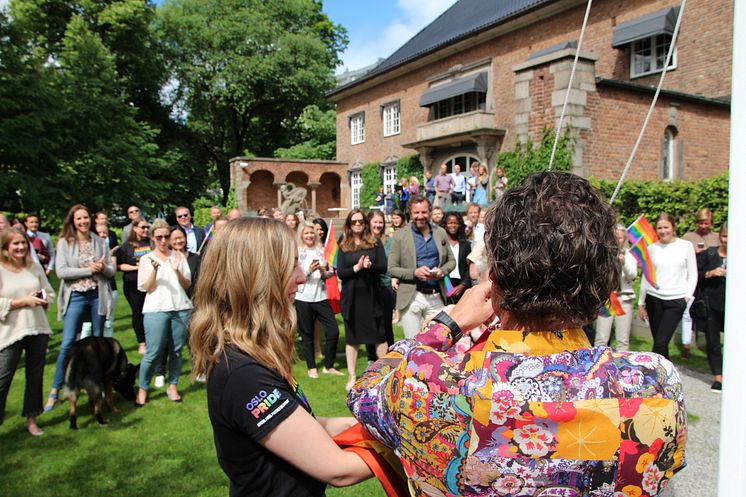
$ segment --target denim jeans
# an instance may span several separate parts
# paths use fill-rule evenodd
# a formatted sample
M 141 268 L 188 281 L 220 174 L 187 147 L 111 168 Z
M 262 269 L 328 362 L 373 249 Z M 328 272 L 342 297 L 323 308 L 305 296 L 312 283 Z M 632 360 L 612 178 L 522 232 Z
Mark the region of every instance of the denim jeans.
M 75 341 L 77 334 L 81 331 L 84 318 L 86 312 L 90 317 L 92 329 L 91 332 L 93 336 L 99 337 L 103 336 L 105 316 L 98 314 L 99 299 L 98 294 L 98 288 L 87 292 L 72 292 L 63 318 L 63 335 L 59 354 L 57 359 L 52 388 L 57 390 L 61 387 L 64 376 L 64 366 L 66 355 L 69 349 Z
M 192 309 L 178 311 L 149 312 L 144 314 L 144 321 L 146 345 L 146 352 L 140 364 L 140 388 L 147 391 L 156 365 L 160 363 L 160 359 L 163 353 L 168 349 L 168 383 L 177 385 L 182 367 L 182 350 L 187 338 L 187 328 Z
M 112 308 L 111 315 L 111 319 L 105 319 L 103 337 L 113 337 L 115 316 L 114 313 L 118 300 L 118 295 L 119 295 L 117 290 L 112 290 L 112 302 L 111 304 Z M 82 326 L 80 337 L 81 339 L 92 335 L 92 322 L 84 322 Z

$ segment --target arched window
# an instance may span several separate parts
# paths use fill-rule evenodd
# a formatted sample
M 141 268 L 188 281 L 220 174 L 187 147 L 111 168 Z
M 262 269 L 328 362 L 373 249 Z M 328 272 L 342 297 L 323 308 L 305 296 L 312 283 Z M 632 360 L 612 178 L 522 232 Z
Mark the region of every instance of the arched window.
M 661 164 L 661 179 L 665 181 L 671 181 L 675 179 L 676 173 L 677 144 L 676 143 L 676 129 L 672 127 L 667 127 L 664 132 L 662 147 Z

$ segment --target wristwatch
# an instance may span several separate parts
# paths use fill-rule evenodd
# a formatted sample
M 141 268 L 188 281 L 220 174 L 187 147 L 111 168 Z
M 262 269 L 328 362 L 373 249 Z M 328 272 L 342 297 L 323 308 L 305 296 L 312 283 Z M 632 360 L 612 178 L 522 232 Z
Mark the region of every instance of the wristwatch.
M 451 338 L 453 343 L 457 342 L 463 336 L 463 332 L 459 326 L 445 311 L 440 311 L 436 316 L 432 318 L 432 322 L 433 321 L 440 323 L 449 329 L 449 334 Z

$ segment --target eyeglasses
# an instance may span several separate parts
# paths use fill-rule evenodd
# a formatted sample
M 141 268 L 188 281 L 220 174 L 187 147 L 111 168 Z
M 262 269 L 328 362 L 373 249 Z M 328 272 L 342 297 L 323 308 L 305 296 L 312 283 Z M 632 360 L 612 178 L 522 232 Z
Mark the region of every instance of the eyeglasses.
M 163 235 L 157 235 L 159 236 L 154 236 L 154 239 L 158 241 L 161 241 L 169 239 L 169 236 Z
M 189 217 L 189 215 L 187 212 L 186 214 L 176 215 L 177 220 L 178 219 L 185 218 Z
M 134 210 L 130 210 L 129 209 L 128 214 L 131 214 L 136 213 L 141 211 L 138 209 L 132 209 Z
M 365 224 L 365 220 L 361 219 L 355 219 L 351 220 L 351 222 L 352 225 L 363 225 Z

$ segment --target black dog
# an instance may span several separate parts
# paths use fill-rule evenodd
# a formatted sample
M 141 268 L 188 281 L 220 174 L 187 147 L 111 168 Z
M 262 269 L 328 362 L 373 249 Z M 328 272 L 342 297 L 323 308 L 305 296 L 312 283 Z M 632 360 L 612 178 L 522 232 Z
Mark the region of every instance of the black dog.
M 101 337 L 87 337 L 73 344 L 69 350 L 64 364 L 64 393 L 68 396 L 69 405 L 70 429 L 77 429 L 76 401 L 81 389 L 85 389 L 87 393 L 96 418 L 100 424 L 107 424 L 102 412 L 102 393 L 104 394 L 109 408 L 114 412 L 118 412 L 113 399 L 112 388 L 121 394 L 128 400 L 133 400 L 135 396 L 134 382 L 140 367 L 129 364 L 126 354 L 121 345 L 116 339 Z

